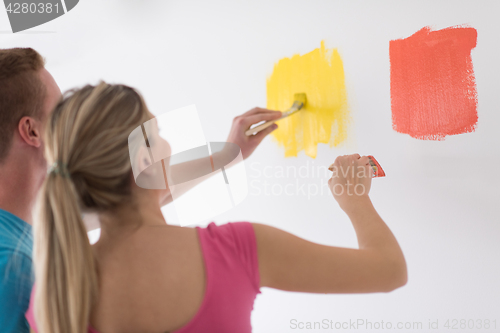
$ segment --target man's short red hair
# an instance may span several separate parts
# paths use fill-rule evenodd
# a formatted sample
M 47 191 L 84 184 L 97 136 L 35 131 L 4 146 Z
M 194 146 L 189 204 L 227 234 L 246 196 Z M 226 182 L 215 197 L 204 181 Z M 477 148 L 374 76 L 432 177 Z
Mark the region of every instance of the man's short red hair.
M 44 60 L 39 53 L 30 48 L 13 48 L 11 49 L 0 49 L 0 163 L 4 161 L 9 153 L 12 142 L 13 134 L 16 129 L 21 118 L 25 116 L 29 116 L 37 119 L 41 118 L 43 114 L 42 109 L 46 94 L 46 90 L 37 73 L 40 69 L 44 68 Z

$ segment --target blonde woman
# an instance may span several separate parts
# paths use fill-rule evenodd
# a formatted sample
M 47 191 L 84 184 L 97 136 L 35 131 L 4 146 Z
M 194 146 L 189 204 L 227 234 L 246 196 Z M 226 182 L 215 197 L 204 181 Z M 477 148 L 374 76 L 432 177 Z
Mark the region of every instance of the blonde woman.
M 54 165 L 44 182 L 41 192 L 39 217 L 34 226 L 34 245 L 36 280 L 29 309 L 26 316 L 33 330 L 40 333 L 63 333 L 190 332 L 251 333 L 250 317 L 254 300 L 262 286 L 289 291 L 317 293 L 355 293 L 388 292 L 404 285 L 407 280 L 406 262 L 396 239 L 375 210 L 368 195 L 372 178 L 367 158 L 356 155 L 336 157 L 335 167 L 358 167 L 367 172 L 345 175 L 339 173 L 329 181 L 335 199 L 350 218 L 357 234 L 360 249 L 351 249 L 315 244 L 278 229 L 258 223 L 238 222 L 194 228 L 173 226 L 164 221 L 160 206 L 171 199 L 168 190 L 147 190 L 136 186 L 132 173 L 127 142 L 128 135 L 138 126 L 153 117 L 139 94 L 131 87 L 101 83 L 97 86 L 87 86 L 66 95 L 56 108 L 49 121 L 46 136 L 46 156 L 49 163 Z M 235 119 L 229 140 L 238 144 L 247 158 L 263 137 L 247 138 L 243 132 L 258 119 L 276 119 L 279 113 L 261 109 L 256 109 Z M 101 225 L 101 237 L 95 245 L 90 245 L 82 218 L 82 210 L 98 212 Z M 347 195 L 349 187 L 361 185 L 367 190 L 361 195 Z

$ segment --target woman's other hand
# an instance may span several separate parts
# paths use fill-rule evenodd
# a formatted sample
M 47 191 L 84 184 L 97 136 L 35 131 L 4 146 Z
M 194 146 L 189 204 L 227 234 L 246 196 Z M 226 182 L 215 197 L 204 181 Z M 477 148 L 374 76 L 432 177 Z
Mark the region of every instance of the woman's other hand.
M 372 170 L 367 156 L 362 157 L 358 154 L 348 155 L 338 156 L 330 168 L 333 173 L 328 182 L 331 192 L 341 208 L 347 213 L 361 201 L 368 198 L 368 195 L 371 187 L 372 175 Z

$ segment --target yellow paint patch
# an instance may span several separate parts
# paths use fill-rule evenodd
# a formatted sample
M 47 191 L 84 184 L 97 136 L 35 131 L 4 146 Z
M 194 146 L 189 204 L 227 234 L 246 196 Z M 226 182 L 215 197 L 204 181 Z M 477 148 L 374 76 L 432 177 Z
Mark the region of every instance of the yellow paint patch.
M 285 157 L 297 156 L 299 151 L 304 150 L 306 155 L 315 158 L 317 153 L 317 143 L 329 143 L 330 147 L 337 146 L 347 138 L 347 126 L 350 120 L 344 78 L 344 73 L 342 60 L 336 49 L 330 50 L 326 49 L 322 40 L 321 47 L 303 55 L 294 55 L 290 58 L 284 58 L 275 64 L 273 72 L 267 80 L 267 109 L 284 111 L 290 108 L 295 93 L 306 93 L 307 101 L 305 108 L 292 115 L 277 122 L 279 128 L 272 132 L 275 141 L 285 148 Z

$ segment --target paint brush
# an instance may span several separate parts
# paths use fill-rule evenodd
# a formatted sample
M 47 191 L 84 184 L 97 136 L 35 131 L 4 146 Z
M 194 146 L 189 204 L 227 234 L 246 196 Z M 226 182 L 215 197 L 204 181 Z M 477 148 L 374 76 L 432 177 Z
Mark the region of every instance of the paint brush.
M 372 168 L 373 176 L 373 178 L 379 177 L 383 177 L 385 176 L 385 172 L 384 171 L 378 162 L 372 155 L 368 155 L 370 167 Z M 333 172 L 334 170 L 334 164 L 332 164 L 328 169 Z
M 306 103 L 307 99 L 305 93 L 295 93 L 294 96 L 294 101 L 290 109 L 282 113 L 281 117 L 275 120 L 269 121 L 255 127 L 249 129 L 244 133 L 248 136 L 255 134 L 272 125 L 277 121 L 287 117 L 299 111 L 303 108 Z

